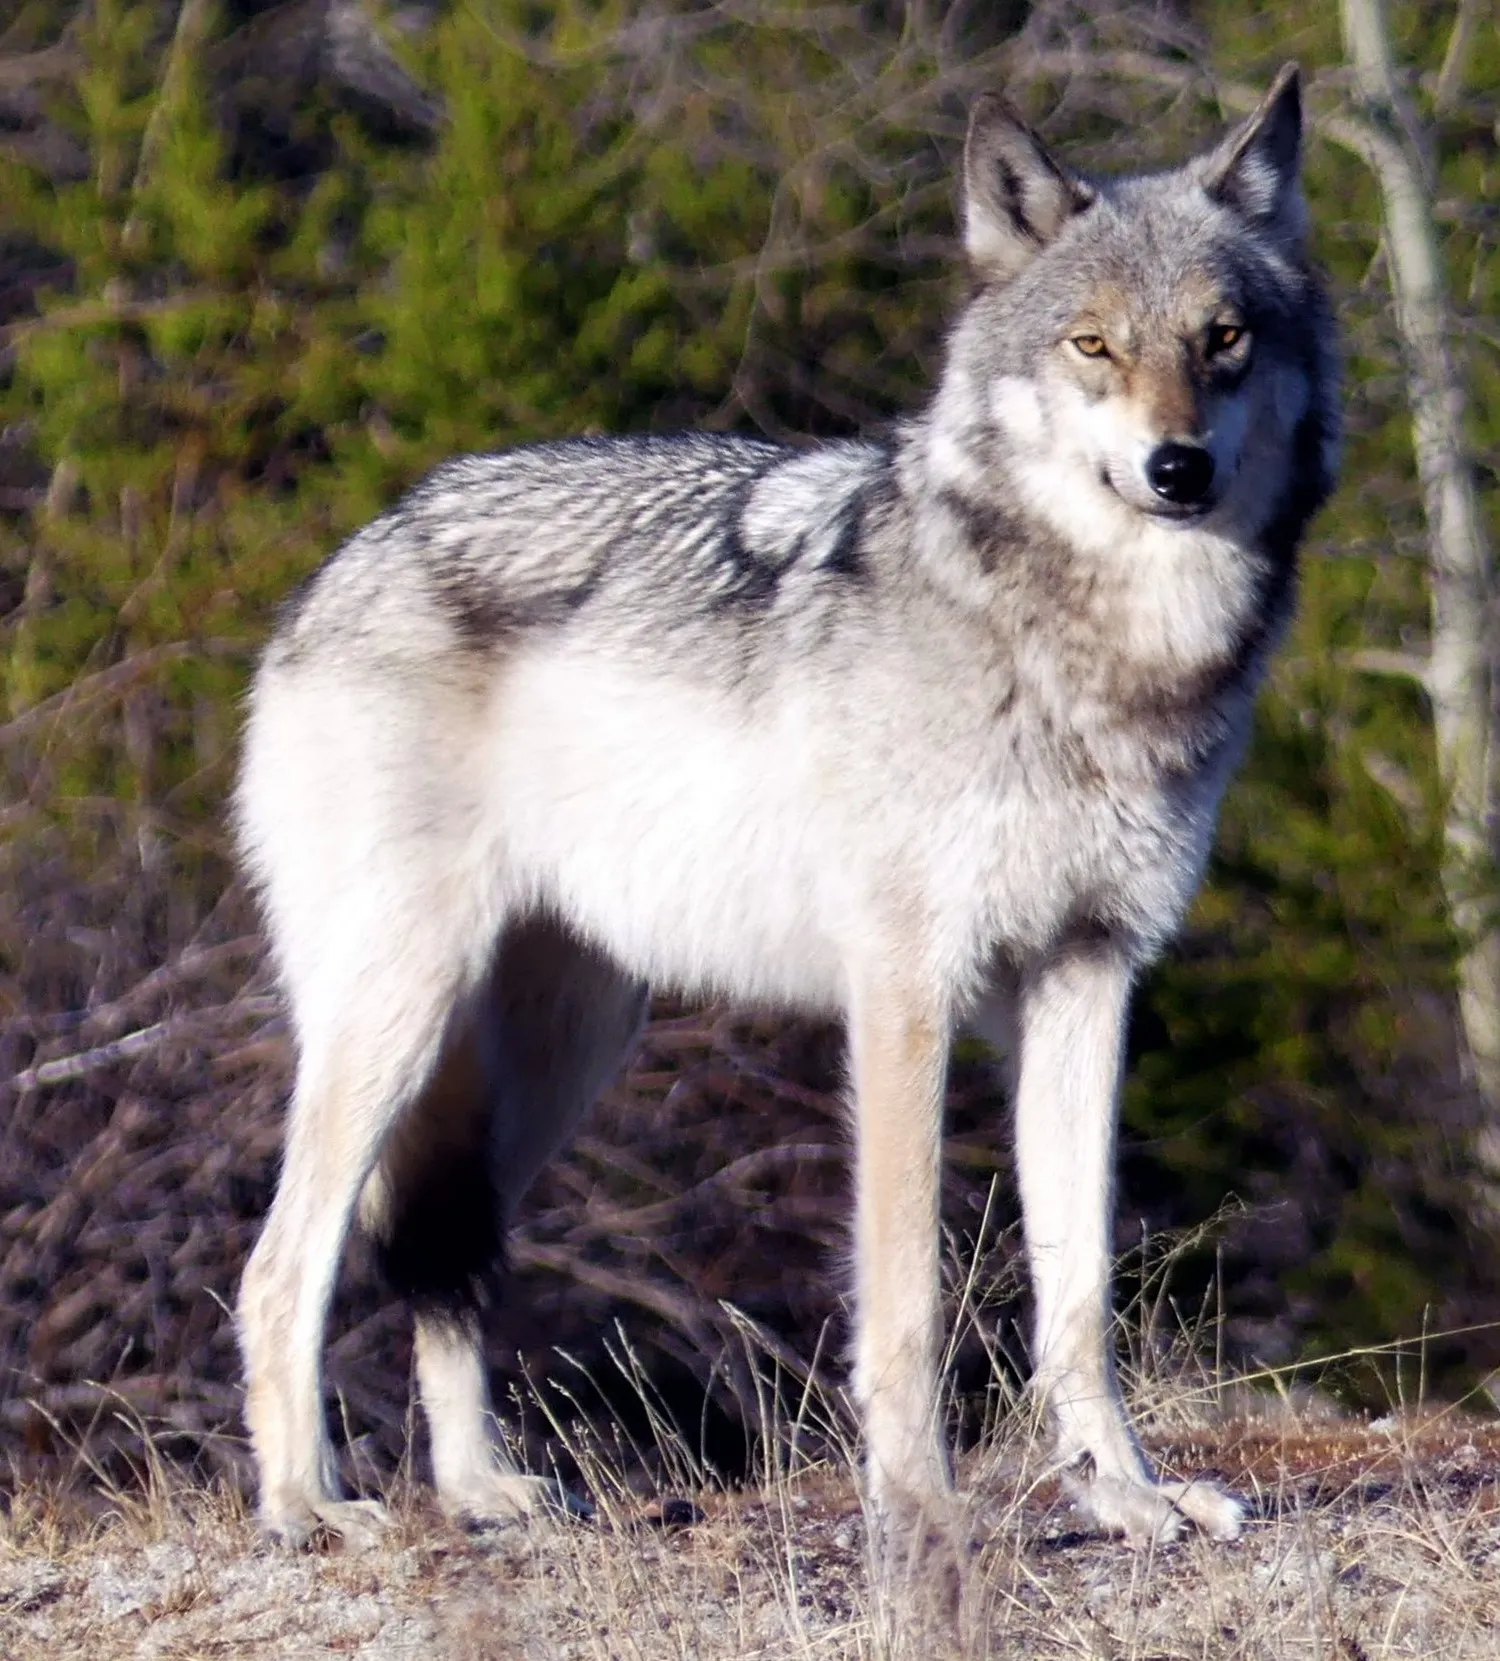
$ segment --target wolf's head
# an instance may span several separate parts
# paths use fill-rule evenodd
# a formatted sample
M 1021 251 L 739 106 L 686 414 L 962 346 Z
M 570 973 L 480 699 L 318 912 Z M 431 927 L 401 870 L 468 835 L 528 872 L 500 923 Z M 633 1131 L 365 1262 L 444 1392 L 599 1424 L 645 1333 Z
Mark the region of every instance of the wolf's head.
M 1207 523 L 1255 536 L 1271 522 L 1299 467 L 1304 519 L 1330 485 L 1333 449 L 1331 324 L 1304 250 L 1305 216 L 1300 190 L 1301 110 L 1297 69 L 1286 67 L 1257 110 L 1212 149 L 1171 173 L 1087 180 L 1053 160 L 1037 137 L 999 99 L 984 97 L 973 112 L 965 151 L 962 195 L 964 239 L 977 290 L 955 331 L 935 428 L 959 487 L 979 488 L 994 462 L 1022 489 L 1028 504 L 1076 540 L 1116 541 L 1133 526 Z M 1297 460 L 1298 446 L 1318 452 Z

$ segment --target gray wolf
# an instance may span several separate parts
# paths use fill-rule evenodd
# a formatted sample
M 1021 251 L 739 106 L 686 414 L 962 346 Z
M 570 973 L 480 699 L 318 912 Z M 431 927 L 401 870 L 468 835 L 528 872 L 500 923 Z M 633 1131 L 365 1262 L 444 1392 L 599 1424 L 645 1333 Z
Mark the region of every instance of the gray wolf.
M 244 859 L 260 891 L 300 1053 L 278 1195 L 244 1277 L 238 1315 L 263 1524 L 282 1538 L 376 1526 L 378 1507 L 340 1497 L 323 1411 L 320 1362 L 327 1306 L 347 1231 L 362 1224 L 415 1313 L 416 1367 L 440 1501 L 453 1512 L 508 1518 L 536 1507 L 548 1485 L 513 1468 L 496 1437 L 479 1342 L 480 1289 L 518 1198 L 630 1051 L 653 985 L 844 1016 L 855 1135 L 853 1390 L 862 1411 L 867 1483 L 882 1514 L 899 1522 L 943 1508 L 952 1482 L 940 1417 L 939 1161 L 946 1052 L 964 1021 L 1010 1053 L 1026 1243 L 1035 1288 L 1034 1381 L 1075 1500 L 1097 1526 L 1142 1539 L 1192 1524 L 1221 1539 L 1240 1531 L 1242 1506 L 1210 1483 L 1159 1481 L 1132 1432 L 1114 1376 L 1108 1336 L 1112 1142 L 1131 983 L 1173 935 L 1202 876 L 1221 794 L 1245 742 L 1253 697 L 1293 603 L 1296 544 L 1333 482 L 1337 420 L 1331 312 L 1305 250 L 1299 80 L 1289 65 L 1253 115 L 1173 172 L 1106 179 L 1080 177 L 992 96 L 972 111 L 961 177 L 963 240 L 972 277 L 930 405 L 881 441 L 797 449 L 727 435 L 581 439 L 452 460 L 341 548 L 288 606 L 254 683 L 236 812 Z

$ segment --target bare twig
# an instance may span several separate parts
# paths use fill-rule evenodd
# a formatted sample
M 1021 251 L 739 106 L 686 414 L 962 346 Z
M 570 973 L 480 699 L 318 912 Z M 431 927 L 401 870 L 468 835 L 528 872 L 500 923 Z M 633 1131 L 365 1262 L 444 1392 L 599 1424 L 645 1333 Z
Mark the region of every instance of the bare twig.
M 147 676 L 171 663 L 198 658 L 231 658 L 250 655 L 251 644 L 227 639 L 173 642 L 141 650 L 120 663 L 75 680 L 69 686 L 0 726 L 0 747 L 29 737 L 52 720 L 75 717 L 98 702 L 125 694 Z
M 1429 660 L 1425 654 L 1388 649 L 1366 648 L 1349 653 L 1340 660 L 1356 672 L 1379 676 L 1409 679 L 1426 688 L 1429 672 Z
M 1454 107 L 1462 90 L 1473 49 L 1484 13 L 1491 8 L 1491 0 L 1460 0 L 1448 43 L 1432 94 L 1432 105 L 1435 114 L 1445 114 Z
M 260 1018 L 277 1013 L 280 1001 L 271 997 L 247 997 L 221 1009 L 194 1012 L 160 1021 L 101 1045 L 22 1070 L 1 1084 L 0 1088 L 20 1093 L 77 1081 L 91 1073 L 136 1058 L 172 1038 L 179 1038 L 203 1027 L 217 1017 L 232 1013 L 237 1018 Z

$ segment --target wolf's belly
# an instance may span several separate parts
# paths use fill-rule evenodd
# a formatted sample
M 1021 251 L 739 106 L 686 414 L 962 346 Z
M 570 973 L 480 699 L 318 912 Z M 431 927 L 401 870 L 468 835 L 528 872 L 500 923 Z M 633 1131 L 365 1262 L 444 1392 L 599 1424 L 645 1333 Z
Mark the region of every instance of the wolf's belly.
M 830 933 L 831 886 L 827 803 L 806 786 L 807 769 L 785 738 L 742 719 L 736 709 L 666 682 L 542 659 L 510 679 L 494 729 L 494 821 L 503 828 L 496 867 L 526 887 L 522 899 L 555 907 L 632 972 L 664 987 L 830 1009 L 844 1001 L 843 957 Z
M 1037 771 L 985 777 L 973 757 L 929 749 L 902 767 L 853 736 L 842 753 L 799 721 L 715 691 L 551 652 L 508 670 L 491 721 L 490 823 L 498 828 L 495 868 L 520 892 L 501 896 L 501 908 L 538 903 L 556 908 L 631 971 L 659 985 L 824 1009 L 845 1003 L 851 966 L 877 957 L 957 986 L 994 947 L 1023 955 L 1041 951 L 1080 924 L 1124 930 L 1153 952 L 1173 933 L 1199 879 L 1213 813 L 1149 789 L 1077 784 Z

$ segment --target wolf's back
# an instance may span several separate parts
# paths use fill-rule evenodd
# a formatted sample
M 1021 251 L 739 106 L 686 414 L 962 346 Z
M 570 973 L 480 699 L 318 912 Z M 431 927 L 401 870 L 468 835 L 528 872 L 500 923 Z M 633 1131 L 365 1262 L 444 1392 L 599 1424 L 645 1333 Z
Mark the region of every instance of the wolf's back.
M 838 443 L 807 452 L 736 436 L 688 434 L 673 437 L 583 438 L 460 458 L 439 467 L 390 510 L 343 545 L 288 603 L 267 661 L 278 666 L 346 650 L 382 658 L 415 646 L 489 652 L 530 630 L 560 626 L 588 610 L 639 626 L 666 628 L 715 615 L 762 616 L 786 599 L 797 578 L 848 574 L 862 526 L 857 503 L 885 458 L 872 446 Z

